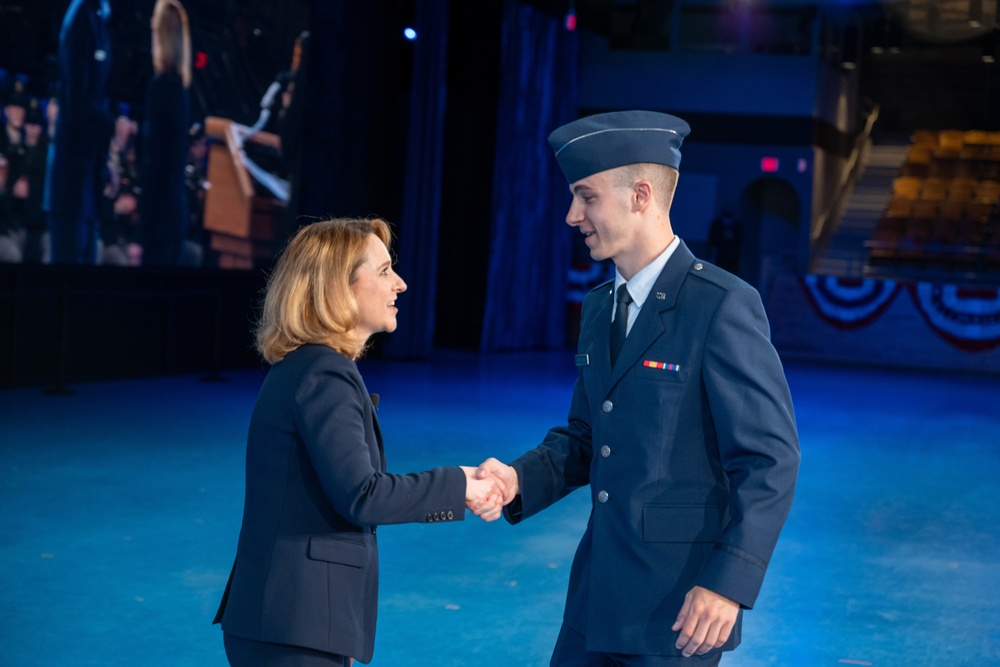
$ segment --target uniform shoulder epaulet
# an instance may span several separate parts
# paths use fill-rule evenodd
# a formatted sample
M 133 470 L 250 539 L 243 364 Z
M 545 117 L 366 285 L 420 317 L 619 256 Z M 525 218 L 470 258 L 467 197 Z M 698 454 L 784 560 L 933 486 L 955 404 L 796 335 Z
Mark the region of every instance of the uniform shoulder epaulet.
M 715 265 L 700 259 L 697 259 L 692 262 L 689 273 L 725 289 L 731 289 L 744 284 L 740 278 Z
M 609 286 L 613 287 L 614 279 L 611 279 L 592 288 L 587 295 L 606 290 L 610 287 Z

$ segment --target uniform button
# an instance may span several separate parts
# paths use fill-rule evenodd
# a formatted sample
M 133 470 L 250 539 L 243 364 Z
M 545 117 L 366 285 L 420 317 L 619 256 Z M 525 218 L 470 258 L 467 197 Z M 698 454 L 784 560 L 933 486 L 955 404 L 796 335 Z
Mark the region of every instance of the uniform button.
M 602 446 L 600 452 L 602 457 L 606 458 L 610 456 L 611 452 L 611 448 L 609 446 L 605 445 L 606 446 Z
M 447 514 L 447 520 L 449 520 L 449 521 L 454 519 L 454 515 L 453 511 L 448 511 Z
M 602 411 L 606 413 L 610 413 L 613 409 L 613 403 L 609 400 L 605 400 L 602 405 Z
M 694 265 L 694 270 L 699 271 L 703 269 L 704 265 L 700 262 L 696 262 Z
M 598 493 L 598 501 L 602 503 L 606 503 L 609 499 L 609 495 L 606 491 L 602 490 Z
M 441 517 L 441 513 L 439 512 L 434 512 L 433 517 L 434 521 L 440 521 Z
M 375 526 L 371 526 L 371 532 L 372 534 L 376 534 L 377 530 L 377 527 Z
M 429 522 L 433 521 L 432 514 L 429 513 L 426 517 L 426 521 Z

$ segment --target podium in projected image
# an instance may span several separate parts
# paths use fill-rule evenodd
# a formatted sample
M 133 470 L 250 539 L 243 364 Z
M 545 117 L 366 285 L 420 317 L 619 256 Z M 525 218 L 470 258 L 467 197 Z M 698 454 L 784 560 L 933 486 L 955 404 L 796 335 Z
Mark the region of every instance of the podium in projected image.
M 277 166 L 281 139 L 274 133 L 258 131 L 225 118 L 208 117 L 205 123 L 205 132 L 210 141 L 204 211 L 204 226 L 210 235 L 210 247 L 219 253 L 219 267 L 229 269 L 250 269 L 272 258 L 281 240 L 281 221 L 288 199 L 288 184 L 270 169 Z

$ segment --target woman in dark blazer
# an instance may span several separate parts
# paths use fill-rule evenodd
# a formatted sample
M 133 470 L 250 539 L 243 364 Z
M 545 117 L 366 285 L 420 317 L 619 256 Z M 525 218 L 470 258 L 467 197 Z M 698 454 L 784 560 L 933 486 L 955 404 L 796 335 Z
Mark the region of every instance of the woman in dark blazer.
M 464 519 L 467 502 L 485 520 L 499 518 L 501 488 L 475 479 L 475 468 L 447 467 L 406 475 L 388 473 L 376 414 L 377 396 L 369 394 L 355 363 L 372 334 L 396 329 L 396 298 L 407 286 L 392 268 L 389 252 L 390 230 L 384 220 L 334 219 L 305 226 L 292 238 L 270 277 L 256 334 L 257 349 L 271 365 L 252 414 L 247 445 L 245 508 L 235 564 L 215 622 L 221 622 L 230 665 L 350 665 L 354 658 L 369 663 L 373 652 L 377 605 L 378 568 L 376 525 L 412 522 L 433 523 Z
M 142 162 L 140 180 L 142 190 L 139 200 L 139 237 L 143 249 L 142 262 L 143 266 L 174 266 L 197 263 L 192 259 L 186 258 L 184 253 L 189 223 L 189 209 L 185 177 L 189 144 L 189 88 L 191 81 L 191 49 L 187 13 L 178 0 L 157 0 L 151 23 L 152 47 L 154 75 L 147 87 L 141 149 Z

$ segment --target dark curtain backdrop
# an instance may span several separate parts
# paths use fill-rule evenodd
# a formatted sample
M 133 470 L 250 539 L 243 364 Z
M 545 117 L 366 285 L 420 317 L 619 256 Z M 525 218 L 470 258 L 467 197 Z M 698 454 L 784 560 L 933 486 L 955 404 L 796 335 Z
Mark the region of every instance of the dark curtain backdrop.
M 481 347 L 483 351 L 517 350 L 564 346 L 566 339 L 567 277 L 570 259 L 571 229 L 563 222 L 570 201 L 566 182 L 547 143 L 547 135 L 558 126 L 576 118 L 577 34 L 564 29 L 562 20 L 511 0 L 504 9 L 500 89 L 493 192 L 494 204 L 486 300 Z
M 402 40 L 402 20 L 387 20 L 387 16 L 403 16 L 403 0 L 381 0 L 369 2 L 332 2 L 328 0 L 312 0 L 311 32 L 307 91 L 303 124 L 300 206 L 301 224 L 328 217 L 378 216 L 397 224 L 401 219 L 407 129 L 408 89 L 414 44 Z
M 449 2 L 445 0 L 418 0 L 416 8 L 416 28 L 418 35 L 415 47 L 410 95 L 409 118 L 403 205 L 398 242 L 396 246 L 397 272 L 408 281 L 408 291 L 399 301 L 400 308 L 397 318 L 399 332 L 386 340 L 384 348 L 385 355 L 397 358 L 423 358 L 429 356 L 433 346 L 441 201 L 441 186 L 447 89 L 447 55 Z

